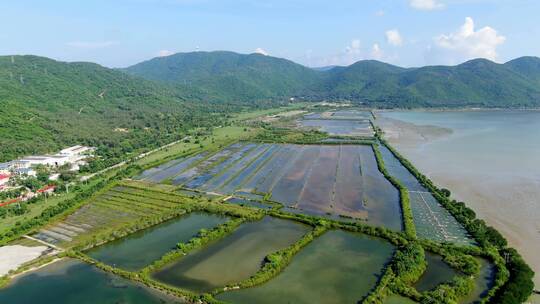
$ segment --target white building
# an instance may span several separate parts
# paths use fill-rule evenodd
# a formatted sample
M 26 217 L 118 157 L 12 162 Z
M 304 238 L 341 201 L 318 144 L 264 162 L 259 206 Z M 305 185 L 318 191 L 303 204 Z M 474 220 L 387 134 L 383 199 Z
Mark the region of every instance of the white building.
M 61 166 L 67 163 L 71 163 L 71 158 L 67 155 L 45 155 L 41 156 L 32 156 L 24 158 L 18 161 L 20 165 L 18 166 L 27 168 L 32 167 L 39 165 L 43 165 L 52 167 L 56 167 Z
M 64 155 L 70 155 L 72 156 L 76 155 L 78 156 L 91 154 L 90 153 L 95 150 L 95 148 L 77 145 L 77 146 L 70 147 L 62 150 L 58 153 Z

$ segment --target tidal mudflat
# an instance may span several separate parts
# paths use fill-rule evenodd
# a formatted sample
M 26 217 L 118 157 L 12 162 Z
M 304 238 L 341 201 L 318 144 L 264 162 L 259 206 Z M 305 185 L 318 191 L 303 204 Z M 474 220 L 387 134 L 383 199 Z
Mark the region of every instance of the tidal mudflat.
M 341 231 L 329 231 L 312 242 L 296 255 L 289 266 L 279 275 L 263 285 L 241 290 L 228 292 L 218 295 L 217 299 L 233 303 L 258 303 L 263 304 L 302 303 L 356 303 L 364 297 L 376 284 L 384 266 L 390 259 L 394 249 L 390 244 L 358 234 Z
M 381 112 L 376 122 L 387 132 L 387 138 L 403 155 L 409 159 L 423 172 L 438 184 L 451 190 L 456 199 L 465 201 L 479 216 L 498 229 L 508 240 L 512 246 L 517 248 L 537 274 L 540 270 L 540 203 L 538 199 L 540 195 L 540 129 L 540 111 L 496 111 L 394 112 Z M 540 286 L 540 275 L 535 278 L 536 287 Z

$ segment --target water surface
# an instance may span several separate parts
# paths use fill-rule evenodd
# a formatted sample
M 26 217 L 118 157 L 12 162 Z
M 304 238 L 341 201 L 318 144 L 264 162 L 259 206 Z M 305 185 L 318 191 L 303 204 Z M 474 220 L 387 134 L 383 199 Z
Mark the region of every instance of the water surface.
M 480 218 L 486 219 L 507 237 L 511 245 L 516 247 L 536 272 L 540 272 L 540 198 L 540 130 L 540 111 L 529 111 L 507 110 L 503 111 L 488 111 L 406 112 L 396 112 L 382 113 L 383 117 L 393 118 L 407 123 L 401 124 L 384 123 L 383 127 L 388 133 L 390 141 L 423 172 L 439 184 L 450 189 L 458 200 L 463 200 L 476 211 Z M 419 126 L 427 126 L 450 129 L 451 133 L 443 136 L 434 136 L 428 132 L 418 132 Z M 536 286 L 540 285 L 540 278 L 535 278 Z
M 265 257 L 269 254 L 282 249 L 294 243 L 309 231 L 310 227 L 291 221 L 268 217 L 259 221 L 244 224 L 231 234 L 222 239 L 217 241 L 202 249 L 194 252 L 166 267 L 153 275 L 154 278 L 165 283 L 185 289 L 197 292 L 203 292 L 232 283 L 238 282 L 248 278 L 259 270 Z
M 137 271 L 157 260 L 166 253 L 175 247 L 178 242 L 185 242 L 194 237 L 200 229 L 210 229 L 226 221 L 226 217 L 201 213 L 192 213 L 134 233 L 128 236 L 95 248 L 86 253 L 93 258 L 109 265 L 132 271 Z
M 440 284 L 449 282 L 459 273 L 452 268 L 446 263 L 443 261 L 441 256 L 426 252 L 427 269 L 415 285 L 415 287 L 418 291 L 422 292 L 434 289 L 436 287 Z
M 217 296 L 218 299 L 232 303 L 246 303 L 270 304 L 293 303 L 298 304 L 325 303 L 356 303 L 364 297 L 376 284 L 384 266 L 389 260 L 393 252 L 393 246 L 383 241 L 358 234 L 336 230 L 328 232 L 316 239 L 296 255 L 289 266 L 279 275 L 263 285 L 251 288 L 223 293 Z
M 181 303 L 179 299 L 174 299 L 129 281 L 104 272 L 90 265 L 71 259 L 65 259 L 33 272 L 23 275 L 15 280 L 8 286 L 0 290 L 0 303 L 8 303 L 73 304 L 117 303 L 136 304 Z

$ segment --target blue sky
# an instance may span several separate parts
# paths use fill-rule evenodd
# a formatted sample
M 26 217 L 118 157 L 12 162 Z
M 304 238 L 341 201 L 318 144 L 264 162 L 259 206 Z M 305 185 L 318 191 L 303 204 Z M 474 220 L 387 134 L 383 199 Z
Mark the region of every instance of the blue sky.
M 0 5 L 0 55 L 33 54 L 66 61 L 90 61 L 111 67 L 124 67 L 154 57 L 177 52 L 227 50 L 243 53 L 261 52 L 274 56 L 287 58 L 308 66 L 345 65 L 364 59 L 375 59 L 403 66 L 417 66 L 437 64 L 456 64 L 468 59 L 482 57 L 502 62 L 524 55 L 540 56 L 540 0 L 335 0 L 331 1 L 311 0 L 233 0 L 51 0 L 47 1 L 29 0 L 3 1 Z

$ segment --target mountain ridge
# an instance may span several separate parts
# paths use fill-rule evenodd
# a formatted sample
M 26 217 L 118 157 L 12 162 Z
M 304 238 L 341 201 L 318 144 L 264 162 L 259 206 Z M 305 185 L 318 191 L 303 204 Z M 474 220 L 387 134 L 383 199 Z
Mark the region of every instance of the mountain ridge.
M 474 59 L 454 66 L 436 65 L 420 67 L 405 68 L 375 60 L 362 60 L 347 66 L 338 66 L 327 69 L 317 69 L 309 68 L 285 59 L 257 54 L 241 54 L 224 51 L 202 52 L 179 53 L 165 57 L 151 59 L 124 69 L 128 74 L 154 81 L 177 85 L 179 80 L 188 82 L 219 99 L 225 100 L 229 99 L 250 100 L 295 97 L 318 100 L 347 100 L 375 106 L 396 107 L 458 107 L 469 106 L 492 107 L 536 107 L 540 105 L 540 57 L 521 57 L 501 64 L 485 59 Z M 175 72 L 173 76 L 168 75 L 171 70 Z

